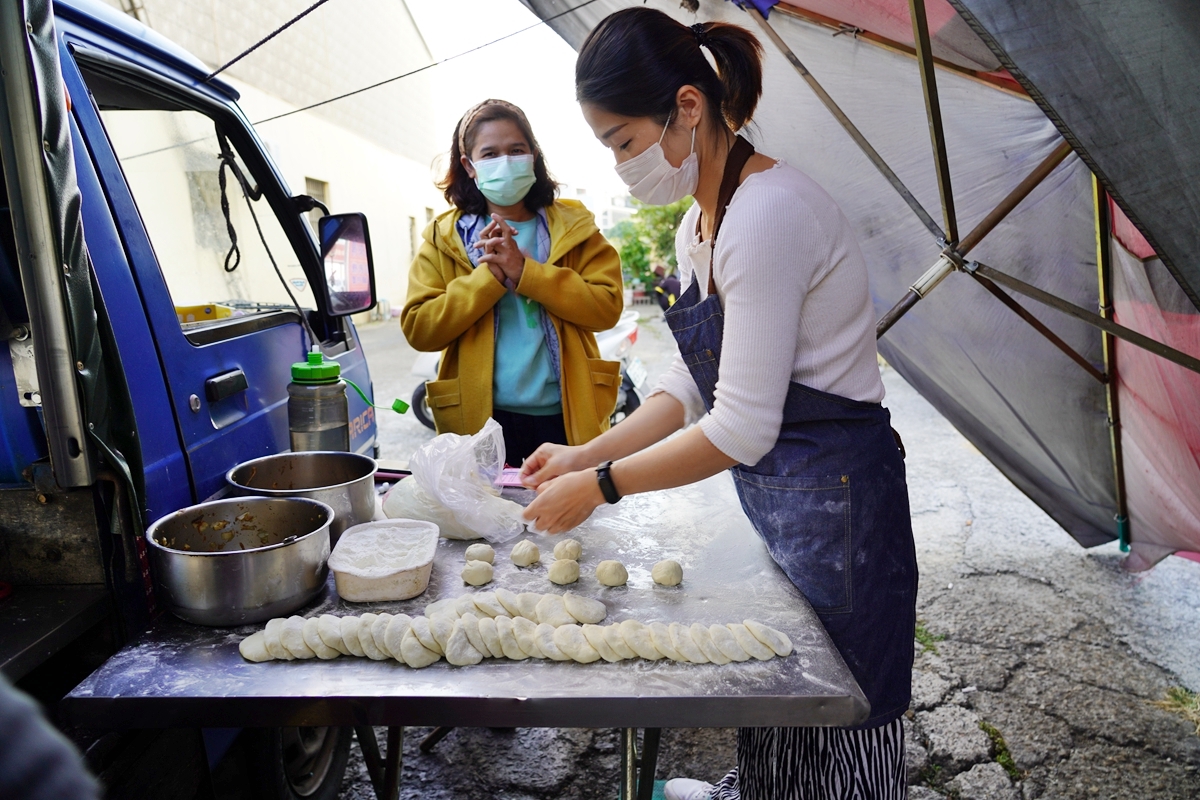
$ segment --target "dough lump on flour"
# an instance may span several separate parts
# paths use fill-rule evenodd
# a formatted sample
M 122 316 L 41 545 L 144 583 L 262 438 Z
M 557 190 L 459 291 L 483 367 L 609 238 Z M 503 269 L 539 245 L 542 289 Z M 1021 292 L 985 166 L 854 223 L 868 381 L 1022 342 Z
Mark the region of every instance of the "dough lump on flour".
M 628 579 L 628 573 L 624 565 L 617 561 L 613 560 L 606 560 L 599 563 L 596 570 L 596 576 L 599 582 L 603 585 L 611 587 L 624 585 Z
M 493 565 L 487 561 L 481 560 L 471 560 L 466 562 L 466 564 L 461 572 L 461 576 L 464 582 L 473 586 L 481 586 L 491 582 L 494 574 Z
M 513 563 L 520 567 L 527 567 L 540 561 L 540 553 L 539 549 L 533 542 L 526 540 L 522 540 L 513 547 L 510 557 Z
M 265 644 L 265 633 L 262 631 L 258 631 L 242 640 L 239 644 L 239 651 L 243 658 L 249 661 L 257 663 L 273 660 L 274 657 L 267 650 Z
M 582 553 L 582 547 L 579 541 L 572 539 L 565 539 L 556 544 L 553 551 L 554 557 L 557 559 L 578 561 Z
M 548 571 L 548 577 L 551 582 L 560 585 L 567 585 L 577 581 L 580 574 L 580 570 L 577 560 L 560 559 L 553 562 Z
M 473 560 L 483 561 L 494 565 L 495 551 L 491 545 L 479 543 L 471 545 L 465 550 L 465 559 L 468 563 Z
M 651 575 L 655 583 L 665 586 L 677 586 L 682 582 L 683 574 L 682 566 L 677 561 L 671 560 L 664 560 L 655 564 L 651 571 Z
M 607 615 L 607 609 L 603 602 L 590 598 L 580 596 L 571 592 L 566 592 L 563 596 L 563 601 L 567 612 L 579 623 L 590 624 L 596 624 L 603 621 Z

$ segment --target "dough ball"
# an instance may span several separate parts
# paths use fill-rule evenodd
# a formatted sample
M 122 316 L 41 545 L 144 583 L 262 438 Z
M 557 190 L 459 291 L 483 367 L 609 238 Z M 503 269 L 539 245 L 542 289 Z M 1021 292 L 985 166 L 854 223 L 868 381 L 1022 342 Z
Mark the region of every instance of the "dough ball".
M 499 601 L 496 595 L 491 592 L 478 592 L 471 596 L 476 609 L 475 612 L 477 616 L 486 615 L 490 617 L 495 617 L 508 616 L 507 609 Z
M 597 650 L 593 648 L 582 632 L 581 626 L 575 625 L 566 625 L 555 629 L 552 637 L 556 645 L 565 654 L 578 663 L 589 663 L 599 660 L 600 656 Z
M 340 623 L 340 632 L 344 645 L 351 655 L 364 658 L 365 654 L 359 642 L 359 630 L 361 622 L 359 616 L 346 616 L 341 618 Z
M 392 655 L 396 660 L 403 661 L 401 647 L 403 639 L 411 624 L 411 616 L 404 614 L 399 614 L 394 616 L 389 620 L 384 633 L 384 649 Z
M 543 623 L 538 625 L 535 634 L 535 641 L 537 646 L 546 657 L 552 660 L 559 661 L 571 661 L 571 657 L 560 650 L 554 640 L 555 626 Z
M 445 615 L 453 619 L 462 615 L 457 606 L 458 598 L 445 598 L 429 604 L 425 607 L 425 616 L 430 619 L 436 616 Z
M 499 638 L 495 620 L 490 617 L 484 617 L 478 619 L 478 631 L 482 640 L 493 658 L 501 658 L 505 657 Z
M 708 627 L 698 623 L 693 623 L 689 629 L 692 638 L 708 660 L 714 664 L 721 665 L 730 663 L 730 659 L 726 657 L 713 641 Z
M 537 563 L 540 559 L 540 552 L 538 547 L 529 540 L 522 540 L 515 545 L 511 552 L 511 559 L 513 563 L 520 567 L 527 567 L 532 564 Z
M 779 631 L 752 620 L 744 620 L 743 623 L 751 634 L 757 639 L 772 649 L 779 657 L 785 657 L 792 652 L 792 643 L 786 635 Z
M 495 552 L 491 545 L 480 543 L 471 545 L 466 549 L 465 558 L 467 562 L 473 561 L 483 561 L 489 564 L 494 564 Z
M 537 645 L 535 640 L 537 623 L 519 615 L 512 619 L 514 635 L 520 648 L 530 657 L 540 659 L 546 658 Z
M 257 663 L 273 660 L 273 656 L 266 649 L 264 632 L 259 631 L 243 639 L 239 644 L 239 651 L 243 658 L 249 661 Z
M 599 563 L 596 570 L 596 576 L 599 582 L 603 585 L 612 587 L 624 585 L 627 581 L 628 575 L 626 568 L 620 562 L 613 560 L 606 560 Z
M 365 655 L 372 660 L 384 660 L 389 657 L 377 648 L 372 631 L 378 615 L 373 613 L 365 613 L 360 616 L 360 624 L 358 630 L 358 643 Z
M 651 571 L 651 575 L 655 583 L 665 586 L 676 586 L 680 584 L 683 577 L 683 573 L 681 565 L 677 561 L 671 560 L 664 560 L 655 564 Z
M 564 605 L 567 611 L 578 622 L 584 624 L 595 624 L 603 621 L 607 615 L 606 606 L 600 601 L 580 596 L 567 591 L 563 596 Z
M 519 644 L 515 636 L 512 617 L 496 617 L 494 620 L 499 641 L 505 657 L 511 660 L 523 660 L 529 657 Z
M 305 620 L 302 631 L 305 642 L 316 654 L 319 659 L 326 660 L 337 658 L 341 654 L 337 649 L 330 647 L 324 643 L 320 636 L 319 631 L 320 619 L 315 617 Z
M 471 594 L 464 594 L 455 599 L 454 604 L 454 608 L 457 616 L 462 617 L 469 613 L 478 616 L 478 610 L 474 599 L 475 595 Z M 427 607 L 426 616 L 429 616 Z
M 394 615 L 386 613 L 380 613 L 373 622 L 371 628 L 371 636 L 374 641 L 376 649 L 382 653 L 385 658 L 393 658 L 394 654 L 387 645 L 386 638 L 386 631 Z
M 539 624 L 548 624 L 554 627 L 569 624 L 574 624 L 577 619 L 567 611 L 563 598 L 559 595 L 547 594 L 542 597 L 536 608 L 536 618 Z
M 516 595 L 515 603 L 520 613 L 518 615 L 536 622 L 538 620 L 536 608 L 542 597 L 540 593 L 524 592 Z
M 594 624 L 586 624 L 582 626 L 582 632 L 589 643 L 599 654 L 601 658 L 610 663 L 614 663 L 622 660 L 622 657 L 614 651 L 608 643 L 604 633 L 604 628 Z
M 707 663 L 710 661 L 692 638 L 689 627 L 673 621 L 669 626 L 669 633 L 673 647 L 689 662 L 699 664 Z
M 481 662 L 483 657 L 481 653 L 471 644 L 461 619 L 454 621 L 451 634 L 445 647 L 445 658 L 451 664 L 457 666 L 464 666 L 477 664 Z
M 460 619 L 465 634 L 473 647 L 482 654 L 485 659 L 492 656 L 490 649 L 484 642 L 479 632 L 479 618 L 473 613 L 466 613 Z
M 560 559 L 553 562 L 548 571 L 549 580 L 554 583 L 560 585 L 565 585 L 573 583 L 578 580 L 580 573 L 580 569 L 577 561 L 566 559 Z
M 434 635 L 428 618 L 424 617 L 414 617 L 410 624 L 410 630 L 424 648 L 432 652 L 436 655 L 441 656 L 443 652 Z
M 283 660 L 294 660 L 294 656 L 284 647 L 280 640 L 281 628 L 286 619 L 282 618 L 274 618 L 267 622 L 263 634 L 263 646 L 274 659 Z
M 279 641 L 294 658 L 301 659 L 311 659 L 317 656 L 304 640 L 303 634 L 304 618 L 299 616 L 293 616 L 286 619 L 280 628 Z
M 353 655 L 343 641 L 341 633 L 341 619 L 331 614 L 325 614 L 318 618 L 318 632 L 323 642 L 343 655 Z
M 604 634 L 605 640 L 613 651 L 623 659 L 632 659 L 637 658 L 637 653 L 626 644 L 620 630 L 620 624 L 612 624 L 602 628 Z
M 493 565 L 487 561 L 479 560 L 468 560 L 462 571 L 461 576 L 464 582 L 473 586 L 479 586 L 484 585 L 492 581 L 493 577 Z
M 656 660 L 661 659 L 663 655 L 654 644 L 649 628 L 636 620 L 625 620 L 619 624 L 618 629 L 626 644 L 639 656 L 648 660 Z
M 731 623 L 727 626 L 741 648 L 754 658 L 764 661 L 769 660 L 775 656 L 774 651 L 751 634 L 745 625 L 740 623 Z
M 659 622 L 652 622 L 647 626 L 656 649 L 665 657 L 673 661 L 684 662 L 689 661 L 673 645 L 667 624 Z
M 517 594 L 507 589 L 500 587 L 495 590 L 494 594 L 497 600 L 505 610 L 509 616 L 516 617 L 523 616 L 520 611 Z
M 750 656 L 737 642 L 732 632 L 724 625 L 714 624 L 710 626 L 709 631 L 712 641 L 730 661 L 743 662 L 749 660 Z
M 416 636 L 411 626 L 403 638 L 401 645 L 401 654 L 405 663 L 411 667 L 419 669 L 430 665 L 439 660 L 440 656 L 426 648 Z
M 555 559 L 578 561 L 582 552 L 582 548 L 580 542 L 574 539 L 564 539 L 556 544 L 553 551 Z
M 454 620 L 443 616 L 434 618 L 429 620 L 429 624 L 430 630 L 442 653 L 444 654 L 448 641 L 453 631 Z

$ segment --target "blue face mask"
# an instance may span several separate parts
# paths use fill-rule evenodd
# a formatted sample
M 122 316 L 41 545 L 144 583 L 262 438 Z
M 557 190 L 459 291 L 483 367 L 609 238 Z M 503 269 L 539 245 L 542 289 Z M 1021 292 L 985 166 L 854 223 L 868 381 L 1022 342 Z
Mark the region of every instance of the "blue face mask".
M 499 206 L 511 206 L 521 201 L 527 194 L 536 181 L 534 173 L 534 155 L 501 156 L 471 163 L 476 171 L 476 184 L 485 197 L 491 202 Z

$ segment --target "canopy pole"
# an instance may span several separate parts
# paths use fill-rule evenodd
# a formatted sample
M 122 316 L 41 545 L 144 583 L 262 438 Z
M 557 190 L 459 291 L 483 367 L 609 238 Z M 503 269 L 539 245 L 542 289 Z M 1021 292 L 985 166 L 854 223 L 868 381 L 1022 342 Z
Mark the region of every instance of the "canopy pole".
M 924 0 L 909 0 L 910 14 L 913 25 L 916 55 L 920 72 L 943 215 L 946 228 L 946 238 L 950 245 L 958 241 L 958 231 L 947 151 L 929 33 L 927 15 Z
M 747 13 L 761 26 L 764 32 L 787 59 L 820 100 L 873 164 L 877 168 L 926 227 L 941 244 L 946 242 L 946 234 L 857 128 L 764 17 L 756 8 L 746 8 Z
M 1115 517 L 1120 548 L 1123 553 L 1130 550 L 1130 535 L 1121 433 L 1121 423 L 1118 390 L 1118 378 L 1114 335 L 1107 331 L 1102 331 L 1102 349 L 1104 365 L 1107 376 L 1106 393 L 1111 450 L 1113 465 L 1117 509 Z M 1099 309 L 1101 317 L 1111 321 L 1114 314 L 1112 298 L 1112 269 L 1110 239 L 1111 223 L 1107 193 L 1094 174 L 1093 181 L 1099 290 Z

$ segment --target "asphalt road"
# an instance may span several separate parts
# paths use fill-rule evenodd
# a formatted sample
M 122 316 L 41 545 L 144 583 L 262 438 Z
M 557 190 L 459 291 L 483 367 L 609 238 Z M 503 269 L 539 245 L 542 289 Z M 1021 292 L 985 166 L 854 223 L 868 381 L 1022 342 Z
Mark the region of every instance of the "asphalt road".
M 1125 573 L 1115 543 L 1085 551 L 1011 483 L 890 368 L 884 368 L 887 404 L 906 445 L 909 488 L 921 576 L 918 614 L 929 635 L 914 668 L 914 702 L 907 725 L 911 799 L 955 794 L 963 800 L 1034 798 L 1200 798 L 1200 740 L 1195 725 L 1150 704 L 1173 685 L 1200 691 L 1200 564 L 1171 557 L 1146 574 Z M 406 798 L 615 798 L 619 762 L 614 731 L 575 729 L 457 729 L 428 756 L 415 749 L 425 731 L 410 728 L 406 740 L 402 795 Z M 685 776 L 714 780 L 733 764 L 733 732 L 719 729 L 665 730 L 658 778 Z M 378 399 L 409 398 L 418 381 L 409 373 L 414 355 L 395 322 L 360 328 Z M 657 309 L 645 306 L 636 351 L 655 380 L 669 361 L 675 347 Z M 404 460 L 433 434 L 408 415 L 380 419 L 382 457 Z M 371 797 L 357 745 L 341 797 Z M 1011 757 L 1009 772 L 997 761 L 1003 748 Z

